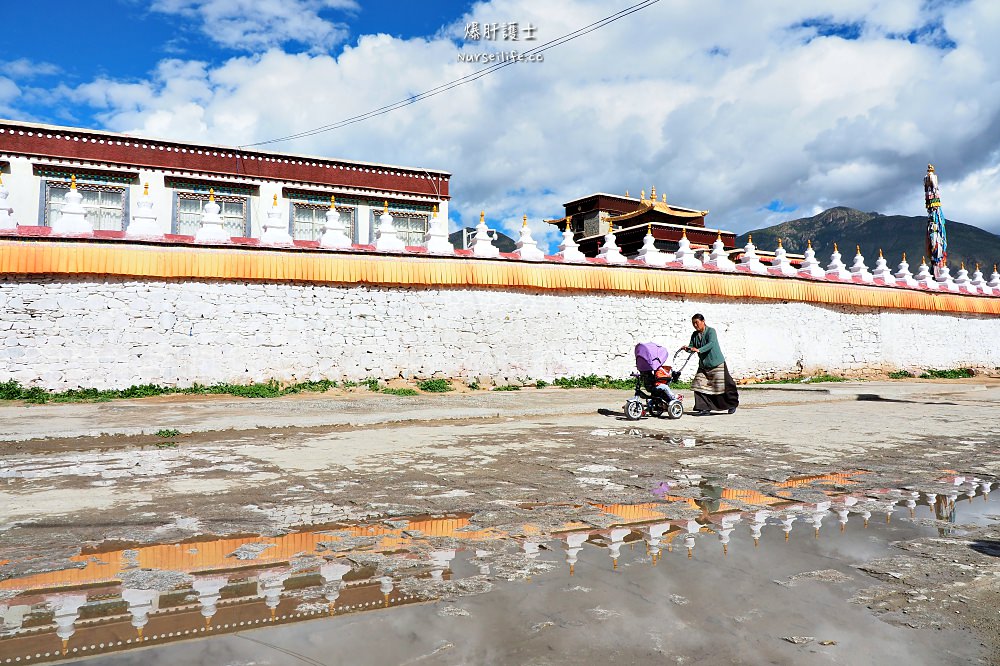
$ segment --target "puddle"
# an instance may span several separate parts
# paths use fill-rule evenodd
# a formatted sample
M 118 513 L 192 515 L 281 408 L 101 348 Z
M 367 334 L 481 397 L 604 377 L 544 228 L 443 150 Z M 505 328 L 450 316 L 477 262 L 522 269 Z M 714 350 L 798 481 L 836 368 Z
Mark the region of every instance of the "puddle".
M 164 544 L 106 544 L 84 549 L 57 571 L 30 571 L 28 563 L 6 560 L 0 548 L 0 663 L 40 663 L 100 656 L 106 663 L 185 664 L 247 663 L 273 657 L 276 661 L 402 663 L 426 657 L 432 663 L 527 662 L 541 658 L 561 663 L 612 659 L 641 663 L 680 658 L 683 664 L 744 661 L 749 653 L 759 663 L 855 663 L 907 659 L 916 663 L 967 662 L 975 656 L 975 646 L 958 636 L 921 633 L 874 620 L 870 611 L 846 600 L 873 580 L 857 566 L 895 552 L 892 543 L 923 537 L 961 537 L 964 527 L 994 523 L 999 512 L 993 482 L 964 476 L 946 476 L 916 488 L 852 490 L 870 472 L 851 470 L 742 487 L 736 477 L 649 480 L 650 502 L 639 504 L 538 504 L 480 512 L 417 516 L 324 525 L 277 536 L 204 537 Z M 614 470 L 609 464 L 579 467 L 583 475 Z

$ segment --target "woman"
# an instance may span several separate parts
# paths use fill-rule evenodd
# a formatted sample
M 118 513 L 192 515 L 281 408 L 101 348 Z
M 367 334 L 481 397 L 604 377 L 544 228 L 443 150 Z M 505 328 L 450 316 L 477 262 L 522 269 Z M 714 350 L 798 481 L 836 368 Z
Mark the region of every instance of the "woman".
M 736 412 L 739 402 L 739 397 L 736 385 L 729 372 L 714 329 L 706 326 L 703 315 L 695 314 L 692 318 L 692 324 L 695 330 L 692 334 L 689 345 L 684 349 L 699 354 L 699 367 L 692 383 L 692 388 L 695 394 L 695 415 L 705 415 L 713 411 L 727 411 L 730 415 Z

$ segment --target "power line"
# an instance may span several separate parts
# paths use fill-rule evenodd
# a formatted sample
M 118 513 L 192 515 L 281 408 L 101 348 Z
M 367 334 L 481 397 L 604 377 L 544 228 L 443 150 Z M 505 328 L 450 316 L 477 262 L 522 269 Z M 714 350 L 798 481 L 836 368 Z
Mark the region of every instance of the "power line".
M 276 138 L 243 145 L 242 148 L 272 144 L 315 135 L 337 129 L 395 111 L 477 80 L 515 63 L 514 59 L 493 64 L 454 80 L 382 107 L 323 126 Z M 620 11 L 521 53 L 525 57 L 534 56 L 588 34 L 659 2 L 661 0 L 644 0 Z

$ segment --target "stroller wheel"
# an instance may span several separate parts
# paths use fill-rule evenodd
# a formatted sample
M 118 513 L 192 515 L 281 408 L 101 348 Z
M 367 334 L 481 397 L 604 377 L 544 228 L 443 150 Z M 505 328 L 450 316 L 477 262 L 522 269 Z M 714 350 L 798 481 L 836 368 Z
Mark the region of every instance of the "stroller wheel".
M 668 404 L 666 409 L 668 417 L 672 419 L 677 419 L 681 417 L 684 413 L 683 408 L 683 403 L 678 400 L 674 400 Z
M 628 420 L 638 420 L 642 417 L 644 412 L 642 403 L 637 400 L 631 400 L 625 403 L 625 415 Z

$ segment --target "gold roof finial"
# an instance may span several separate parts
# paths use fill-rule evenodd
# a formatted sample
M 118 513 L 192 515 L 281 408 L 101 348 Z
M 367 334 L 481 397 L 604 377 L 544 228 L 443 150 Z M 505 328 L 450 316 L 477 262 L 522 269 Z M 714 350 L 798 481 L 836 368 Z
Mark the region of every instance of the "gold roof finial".
M 617 570 L 618 566 L 618 558 L 613 558 L 613 570 Z
M 608 218 L 608 234 L 613 233 L 614 229 L 613 228 L 613 223 L 610 216 Z
M 651 221 L 648 225 L 647 232 L 648 235 L 651 235 L 652 226 Z
M 748 243 L 751 244 L 752 244 L 752 234 L 749 234 L 748 237 Z
M 858 245 L 856 245 L 856 252 L 857 254 L 861 254 L 860 250 L 860 246 Z
M 384 213 L 388 213 L 388 205 L 387 200 L 384 200 Z
M 993 269 L 994 267 L 994 272 L 997 272 L 997 264 L 994 264 Z
M 722 240 L 721 235 L 721 230 L 718 230 L 717 233 L 717 241 L 721 241 Z
M 640 200 L 642 201 L 646 199 L 645 190 L 643 189 L 642 188 L 640 196 Z
M 3 183 L 2 176 L 2 172 L 0 172 L 0 185 L 4 184 Z
M 335 195 L 331 195 L 330 200 L 330 208 L 331 210 L 335 209 L 336 202 L 335 199 Z
M 569 570 L 570 576 L 573 576 L 574 574 L 574 565 L 572 564 L 569 565 Z
M 785 532 L 785 539 L 784 539 L 787 543 L 790 539 L 790 532 Z
M 879 258 L 884 258 L 883 255 L 882 249 L 880 247 L 879 249 Z
M 961 261 L 960 264 L 960 269 L 963 270 L 965 269 L 964 261 Z
M 664 205 L 667 201 L 665 193 L 662 193 L 661 196 L 661 200 Z
M 278 195 L 275 193 L 273 196 L 273 206 L 276 207 L 278 203 Z
M 807 239 L 807 247 L 808 249 L 812 249 L 812 243 L 810 238 L 808 241 Z
M 926 265 L 926 256 L 922 256 L 921 264 L 924 265 Z
M 214 188 L 210 188 L 209 191 L 209 202 L 213 202 L 215 201 L 214 192 Z
M 438 206 L 435 204 L 432 208 L 432 217 L 436 218 L 438 215 Z
M 526 228 L 527 226 L 527 217 L 525 213 L 523 216 L 523 221 L 522 228 Z
M 777 240 L 777 247 L 779 248 L 783 248 L 782 241 L 783 240 L 779 237 Z
M 835 241 L 833 244 L 834 253 L 835 252 L 839 252 L 838 245 Z
M 902 254 L 902 261 L 906 261 L 906 253 L 905 250 Z
M 682 238 L 686 239 L 687 238 L 686 233 L 686 227 L 682 229 Z
M 70 189 L 72 190 L 76 190 L 76 178 L 75 174 L 71 174 L 71 180 Z
M 625 192 L 625 197 L 628 198 L 629 198 L 629 191 L 627 188 Z
M 928 168 L 927 166 L 929 172 L 934 172 L 935 170 L 934 166 L 932 164 L 928 164 Z
M 483 211 L 481 211 L 480 218 L 480 224 L 485 224 L 484 220 L 485 212 Z
M 144 187 L 143 196 L 148 196 L 149 192 L 149 184 L 147 181 L 145 184 L 144 182 Z
M 274 622 L 276 619 L 276 608 L 270 608 L 271 621 Z
M 656 190 L 655 186 L 651 186 L 651 201 L 655 202 L 657 197 L 656 196 Z
M 976 271 L 980 271 L 980 265 L 978 261 L 975 265 L 976 269 Z

